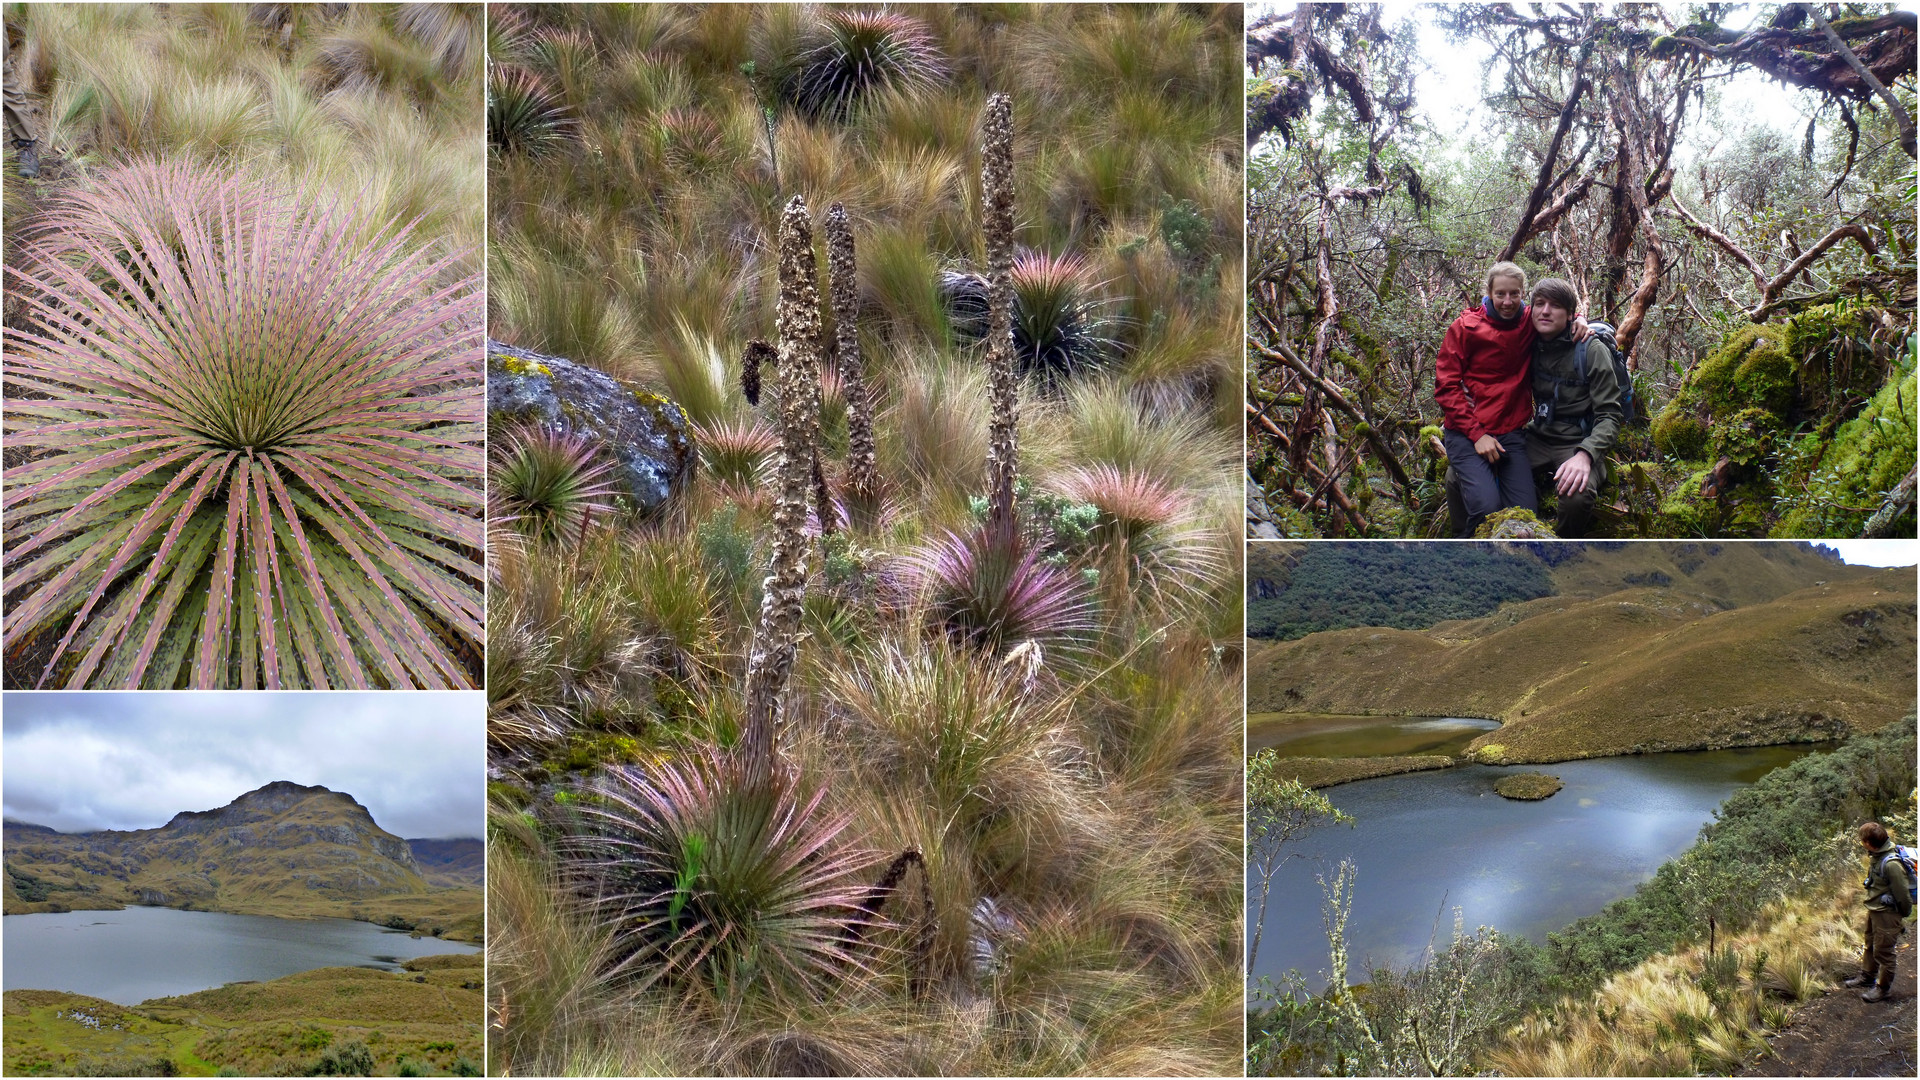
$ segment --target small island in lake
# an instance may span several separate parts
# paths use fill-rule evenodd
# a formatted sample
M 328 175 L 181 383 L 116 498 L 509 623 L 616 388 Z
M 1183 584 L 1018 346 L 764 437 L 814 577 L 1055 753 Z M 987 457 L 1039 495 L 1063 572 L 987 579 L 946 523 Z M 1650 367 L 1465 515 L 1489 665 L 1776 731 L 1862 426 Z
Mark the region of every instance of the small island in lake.
M 1495 792 L 1505 798 L 1524 801 L 1533 801 L 1545 799 L 1560 791 L 1563 785 L 1559 777 L 1537 772 L 1525 772 L 1504 777 L 1496 781 L 1493 786 Z

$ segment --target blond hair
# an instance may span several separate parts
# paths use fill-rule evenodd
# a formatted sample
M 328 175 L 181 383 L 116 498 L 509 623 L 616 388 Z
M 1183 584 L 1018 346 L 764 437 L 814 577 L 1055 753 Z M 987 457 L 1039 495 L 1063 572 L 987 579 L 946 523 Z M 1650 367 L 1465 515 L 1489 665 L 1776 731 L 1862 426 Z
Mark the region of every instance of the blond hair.
M 1498 277 L 1516 277 L 1520 283 L 1521 291 L 1525 292 L 1528 281 L 1526 270 L 1511 261 L 1501 261 L 1492 265 L 1487 273 L 1486 282 L 1486 290 L 1489 296 L 1493 290 L 1493 280 Z

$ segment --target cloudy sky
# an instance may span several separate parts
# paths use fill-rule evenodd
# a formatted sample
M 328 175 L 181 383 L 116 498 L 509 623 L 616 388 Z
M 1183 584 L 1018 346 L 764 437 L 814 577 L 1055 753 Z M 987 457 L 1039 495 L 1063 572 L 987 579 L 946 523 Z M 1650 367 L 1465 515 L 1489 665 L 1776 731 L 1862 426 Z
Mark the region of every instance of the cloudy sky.
M 1819 542 L 1837 550 L 1844 561 L 1850 564 L 1874 566 L 1914 566 L 1920 562 L 1920 541 L 1908 539 L 1896 540 L 1828 540 Z
M 482 836 L 484 809 L 484 694 L 480 692 L 385 692 L 368 693 L 216 692 L 119 693 L 9 692 L 4 695 L 4 729 L 0 729 L 0 796 L 5 818 L 70 831 L 159 827 L 181 810 L 211 810 L 272 781 L 285 780 L 347 792 L 365 806 L 383 829 L 407 839 Z

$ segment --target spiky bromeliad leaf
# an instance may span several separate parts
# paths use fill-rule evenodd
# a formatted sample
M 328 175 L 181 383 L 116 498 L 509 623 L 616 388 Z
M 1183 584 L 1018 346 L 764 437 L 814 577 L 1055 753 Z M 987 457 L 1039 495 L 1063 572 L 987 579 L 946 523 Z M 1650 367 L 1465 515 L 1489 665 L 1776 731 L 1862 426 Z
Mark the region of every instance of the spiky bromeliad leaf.
M 482 299 L 477 275 L 460 270 L 461 255 L 426 253 L 405 228 L 375 226 L 243 178 L 212 181 L 198 166 L 136 160 L 58 198 L 6 281 L 25 303 L 33 330 L 6 329 L 5 438 L 28 457 L 4 474 L 8 681 L 83 687 L 471 687 L 481 640 Z
M 1074 648 L 1082 644 L 1095 625 L 1094 610 L 1078 580 L 1046 564 L 1035 549 L 1017 535 L 1010 540 L 994 536 L 992 529 L 977 529 L 936 538 L 905 561 L 926 600 L 930 619 L 951 637 L 994 654 L 1028 640 Z
M 876 853 L 849 847 L 843 838 L 851 817 L 827 810 L 824 788 L 810 788 L 786 767 L 756 780 L 738 755 L 707 753 L 645 770 L 631 766 L 607 770 L 596 787 L 597 800 L 580 805 L 588 828 L 568 842 L 577 884 L 616 941 L 616 973 L 641 981 L 700 979 L 729 988 L 760 982 L 808 995 L 844 980 L 863 965 L 851 949 L 846 928 L 866 914 L 861 875 L 879 860 Z
M 1043 252 L 1026 251 L 1016 256 L 1010 274 L 1014 298 L 1012 326 L 1014 352 L 1023 374 L 1038 375 L 1050 387 L 1107 362 L 1116 347 L 1100 290 L 1085 259 L 1077 255 L 1053 256 Z M 984 276 L 963 271 L 944 271 L 940 285 L 957 331 L 974 339 L 987 335 L 987 281 Z
M 498 152 L 539 157 L 557 150 L 574 132 L 578 123 L 565 104 L 539 76 L 523 68 L 503 64 L 495 66 L 488 80 L 487 97 L 487 118 L 489 143 Z
M 489 492 L 493 503 L 488 513 L 490 523 L 511 522 L 522 533 L 546 539 L 576 540 L 592 520 L 605 518 L 613 510 L 613 463 L 598 456 L 594 445 L 586 436 L 535 424 L 496 433 L 490 442 Z
M 948 63 L 925 26 L 912 16 L 885 10 L 853 10 L 823 8 L 811 32 L 811 44 L 799 58 L 790 95 L 801 110 L 817 117 L 845 118 L 857 102 L 883 88 L 894 87 L 910 91 L 934 84 L 948 74 Z

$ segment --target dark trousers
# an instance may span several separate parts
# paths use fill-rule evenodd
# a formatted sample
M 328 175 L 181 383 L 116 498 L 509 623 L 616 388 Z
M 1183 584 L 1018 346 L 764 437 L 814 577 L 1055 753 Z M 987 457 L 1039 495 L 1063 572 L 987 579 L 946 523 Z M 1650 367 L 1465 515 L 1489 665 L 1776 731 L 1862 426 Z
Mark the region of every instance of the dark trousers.
M 1452 532 L 1455 537 L 1468 537 L 1485 518 L 1498 510 L 1510 507 L 1520 507 L 1531 511 L 1537 508 L 1534 480 L 1527 454 L 1524 432 L 1520 431 L 1494 436 L 1506 452 L 1496 464 L 1489 464 L 1475 452 L 1473 443 L 1464 434 L 1445 428 L 1443 438 L 1450 466 L 1448 497 Z
M 1896 967 L 1895 948 L 1903 929 L 1902 919 L 1896 909 L 1869 910 L 1860 973 L 1870 978 L 1877 976 L 1878 985 L 1889 988 L 1894 980 Z
M 1585 536 L 1591 523 L 1598 488 L 1605 478 L 1604 462 L 1594 462 L 1586 489 L 1571 495 L 1557 495 L 1554 531 L 1561 538 L 1581 538 Z M 1530 437 L 1527 442 L 1529 456 L 1535 470 L 1534 481 L 1541 490 L 1556 490 L 1554 474 L 1565 461 L 1581 449 L 1578 445 L 1552 445 L 1536 437 Z

